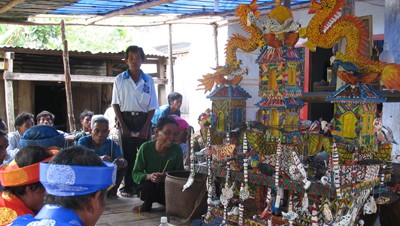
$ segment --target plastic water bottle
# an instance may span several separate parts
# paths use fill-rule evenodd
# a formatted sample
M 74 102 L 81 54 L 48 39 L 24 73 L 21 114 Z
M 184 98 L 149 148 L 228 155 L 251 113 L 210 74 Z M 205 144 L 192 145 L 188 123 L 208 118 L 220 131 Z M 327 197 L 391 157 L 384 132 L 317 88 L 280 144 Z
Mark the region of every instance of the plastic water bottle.
M 169 226 L 168 220 L 166 216 L 162 216 L 160 221 L 160 225 L 158 226 Z

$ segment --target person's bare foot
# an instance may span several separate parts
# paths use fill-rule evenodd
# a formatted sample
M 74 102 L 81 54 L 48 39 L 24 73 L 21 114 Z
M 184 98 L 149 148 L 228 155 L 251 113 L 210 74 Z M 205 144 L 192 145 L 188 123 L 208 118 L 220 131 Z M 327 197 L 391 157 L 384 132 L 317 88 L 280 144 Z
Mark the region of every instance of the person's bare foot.
M 142 212 L 141 208 L 142 210 L 142 206 L 140 205 L 136 205 L 138 206 L 133 207 L 132 211 L 135 213 L 139 213 Z
M 122 197 L 127 197 L 128 198 L 133 196 L 133 193 L 132 193 L 121 191 L 120 194 Z

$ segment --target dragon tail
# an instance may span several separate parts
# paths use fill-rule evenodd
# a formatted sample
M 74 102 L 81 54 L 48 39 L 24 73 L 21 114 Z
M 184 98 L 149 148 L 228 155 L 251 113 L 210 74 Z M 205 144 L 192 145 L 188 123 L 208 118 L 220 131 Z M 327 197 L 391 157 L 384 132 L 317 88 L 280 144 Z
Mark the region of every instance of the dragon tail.
M 388 64 L 383 68 L 381 76 L 381 80 L 388 90 L 393 91 L 393 89 L 400 91 L 400 65 L 398 64 Z
M 213 74 L 205 74 L 207 75 L 203 75 L 203 78 L 197 80 L 201 83 L 197 86 L 200 87 L 195 90 L 202 90 L 206 91 L 204 93 L 208 92 L 209 91 L 213 88 L 215 80 L 215 78 Z

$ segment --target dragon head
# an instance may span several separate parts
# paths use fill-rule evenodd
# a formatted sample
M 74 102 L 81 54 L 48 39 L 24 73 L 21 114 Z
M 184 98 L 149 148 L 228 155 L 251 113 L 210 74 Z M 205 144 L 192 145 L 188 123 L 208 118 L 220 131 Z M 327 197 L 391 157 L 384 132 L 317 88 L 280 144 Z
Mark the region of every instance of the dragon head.
M 344 0 L 311 0 L 310 5 L 309 12 L 307 13 L 312 14 L 314 14 L 320 12 L 327 12 L 337 14 L 335 13 L 341 12 L 341 9 L 345 3 Z
M 317 18 L 319 18 L 320 22 L 320 28 L 321 32 L 324 32 L 332 26 L 332 25 L 341 15 L 342 10 L 345 3 L 345 0 L 311 0 L 310 5 L 309 12 L 307 13 L 312 14 L 316 14 Z
M 317 2 L 317 0 L 311 0 L 310 4 L 309 8 L 310 6 L 308 14 L 315 14 L 320 7 L 321 9 L 321 3 Z
M 257 1 L 258 0 L 252 0 L 252 1 L 249 5 L 245 4 L 240 4 L 237 9 L 236 12 L 235 16 L 239 17 L 240 18 L 247 18 L 247 16 L 249 12 L 253 12 L 254 15 L 258 18 L 259 18 L 260 14 L 259 10 L 257 10 L 258 6 L 256 5 Z

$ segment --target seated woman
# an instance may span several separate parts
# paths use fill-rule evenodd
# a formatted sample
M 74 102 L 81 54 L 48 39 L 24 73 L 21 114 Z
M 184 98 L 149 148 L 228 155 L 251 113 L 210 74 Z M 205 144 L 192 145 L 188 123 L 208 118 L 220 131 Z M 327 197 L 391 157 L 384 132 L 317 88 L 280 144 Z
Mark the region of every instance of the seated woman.
M 157 202 L 161 204 L 165 204 L 165 193 L 164 184 L 166 172 L 177 170 L 183 170 L 183 159 L 181 146 L 175 142 L 178 132 L 178 123 L 171 117 L 164 117 L 159 119 L 155 130 L 156 134 L 156 140 L 146 142 L 140 147 L 132 174 L 134 182 L 139 185 L 137 190 L 137 194 L 144 202 L 143 204 L 135 207 L 133 212 L 147 211 L 151 210 L 153 202 Z
M 184 168 L 188 170 L 190 165 L 190 154 L 189 152 L 191 148 L 190 144 L 191 134 L 193 127 L 189 126 L 189 124 L 182 118 L 174 114 L 170 117 L 174 118 L 178 125 L 178 134 L 176 140 L 177 143 L 181 145 L 182 151 Z

